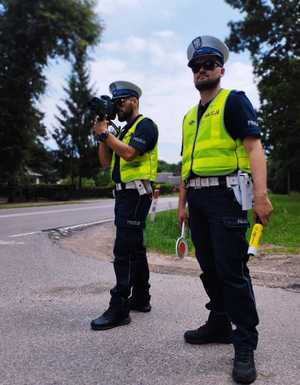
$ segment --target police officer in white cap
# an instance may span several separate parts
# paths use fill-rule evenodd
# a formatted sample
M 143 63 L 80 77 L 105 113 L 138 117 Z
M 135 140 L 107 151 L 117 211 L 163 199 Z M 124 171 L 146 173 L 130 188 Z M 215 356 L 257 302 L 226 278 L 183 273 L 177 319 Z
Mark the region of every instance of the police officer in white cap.
M 156 124 L 150 119 L 145 117 L 139 113 L 139 99 L 142 93 L 140 88 L 131 82 L 123 81 L 115 81 L 109 87 L 115 105 L 119 121 L 127 123 L 117 138 L 109 131 L 106 120 L 97 121 L 94 126 L 94 130 L 100 140 L 99 153 L 100 164 L 104 167 L 110 167 L 115 185 L 115 214 L 116 236 L 114 247 L 114 267 L 116 278 L 116 286 L 110 290 L 111 298 L 108 309 L 99 317 L 91 322 L 91 329 L 96 330 L 103 330 L 127 324 L 131 321 L 129 314 L 130 310 L 145 312 L 151 311 L 149 288 L 149 270 L 143 238 L 143 233 L 152 198 L 152 182 L 156 179 L 158 160 L 157 150 L 158 130 Z
M 182 163 L 178 216 L 181 223 L 187 219 L 186 206 L 187 201 L 192 240 L 195 246 L 196 256 L 202 270 L 201 279 L 205 290 L 210 300 L 206 307 L 210 311 L 208 321 L 197 329 L 185 331 L 185 342 L 193 344 L 222 343 L 234 343 L 235 352 L 233 375 L 235 382 L 250 383 L 256 379 L 256 372 L 253 353 L 257 346 L 258 336 L 256 327 L 259 321 L 248 266 L 246 232 L 248 227 L 247 210 L 252 205 L 252 200 L 241 196 L 239 188 L 246 187 L 249 198 L 251 192 L 251 174 L 254 188 L 253 212 L 256 219 L 266 225 L 271 214 L 272 206 L 267 196 L 266 175 L 266 162 L 260 139 L 260 130 L 254 109 L 243 91 L 222 89 L 220 83 L 225 73 L 224 64 L 228 60 L 229 52 L 227 46 L 217 38 L 210 36 L 199 36 L 192 41 L 187 50 L 188 65 L 191 69 L 195 86 L 200 94 L 200 102 L 188 111 L 183 122 Z M 232 324 L 237 328 L 232 332 Z

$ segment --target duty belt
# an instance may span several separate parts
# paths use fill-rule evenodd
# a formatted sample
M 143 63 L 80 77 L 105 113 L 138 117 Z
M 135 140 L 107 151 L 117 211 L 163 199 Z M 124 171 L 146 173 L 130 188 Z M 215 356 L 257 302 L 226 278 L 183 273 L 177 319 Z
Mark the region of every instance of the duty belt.
M 193 178 L 188 181 L 185 187 L 189 187 L 197 189 L 202 188 L 216 186 L 223 186 L 230 187 L 238 184 L 238 177 L 235 175 L 230 175 L 226 176 L 204 177 L 199 177 Z
M 134 181 L 126 183 L 116 183 L 115 187 L 117 191 L 128 189 L 136 189 L 136 185 Z
M 148 180 L 137 180 L 133 181 L 125 183 L 116 183 L 115 187 L 116 191 L 118 191 L 132 189 L 138 190 L 139 194 L 139 195 L 150 194 L 152 193 L 152 189 L 151 182 Z

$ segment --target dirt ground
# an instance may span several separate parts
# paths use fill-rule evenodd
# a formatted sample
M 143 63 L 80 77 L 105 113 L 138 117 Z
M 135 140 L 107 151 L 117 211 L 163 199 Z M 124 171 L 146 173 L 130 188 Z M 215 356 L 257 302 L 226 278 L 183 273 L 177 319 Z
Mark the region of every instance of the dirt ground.
M 269 246 L 266 245 L 260 249 L 260 255 L 250 260 L 249 265 L 253 282 L 256 285 L 271 287 L 278 287 L 294 291 L 300 292 L 300 255 L 280 254 L 270 254 L 265 252 Z M 71 250 L 75 253 L 84 256 L 94 257 L 100 260 L 112 261 L 113 257 L 112 251 L 115 234 L 115 229 L 112 223 L 107 223 L 87 228 L 81 230 L 61 232 L 54 232 L 49 235 L 54 241 L 58 242 L 61 247 Z M 160 254 L 153 252 L 148 252 L 148 258 L 150 270 L 154 272 L 169 274 L 200 275 L 200 269 L 195 257 L 191 256 L 180 259 L 175 256 L 169 256 Z M 175 239 L 174 241 L 174 251 L 175 249 Z

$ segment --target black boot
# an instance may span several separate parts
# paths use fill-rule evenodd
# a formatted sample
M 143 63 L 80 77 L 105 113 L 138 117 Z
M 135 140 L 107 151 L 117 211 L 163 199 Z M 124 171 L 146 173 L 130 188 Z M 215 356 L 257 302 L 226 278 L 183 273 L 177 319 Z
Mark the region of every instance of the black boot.
M 122 299 L 118 303 L 114 303 L 110 302 L 110 306 L 101 316 L 96 319 L 91 321 L 91 328 L 94 330 L 104 330 L 128 324 L 132 321 L 129 315 L 129 305 L 128 300 Z
M 235 348 L 235 353 L 234 364 L 232 374 L 233 379 L 237 383 L 245 384 L 249 384 L 255 381 L 257 376 L 254 359 L 254 351 L 249 347 L 242 347 L 238 348 Z
M 149 293 L 150 284 L 149 284 L 147 280 L 146 283 L 143 282 L 138 285 L 137 285 L 136 281 L 132 289 L 132 294 L 130 298 L 129 299 L 129 304 L 130 310 L 147 313 L 146 312 L 151 312 L 151 308 L 150 301 L 151 297 Z
M 132 296 L 132 297 L 129 298 L 129 304 L 130 310 L 141 312 L 145 312 L 143 313 L 149 312 L 151 311 L 150 296 L 149 296 L 145 299 L 137 298 Z
M 211 312 L 209 316 L 208 321 L 202 326 L 197 329 L 193 330 L 189 330 L 184 333 L 184 338 L 187 343 L 194 344 L 222 343 L 227 344 L 232 343 L 232 329 L 231 324 L 226 315 L 220 314 L 222 315 Z

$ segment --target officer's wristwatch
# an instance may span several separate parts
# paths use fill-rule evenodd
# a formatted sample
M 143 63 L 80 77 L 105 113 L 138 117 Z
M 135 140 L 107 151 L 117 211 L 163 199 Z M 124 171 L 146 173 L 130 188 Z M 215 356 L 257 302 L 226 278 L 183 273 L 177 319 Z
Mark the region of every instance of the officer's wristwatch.
M 102 133 L 97 135 L 97 139 L 101 142 L 103 142 L 108 138 L 109 132 L 107 129 L 104 133 L 103 131 Z

